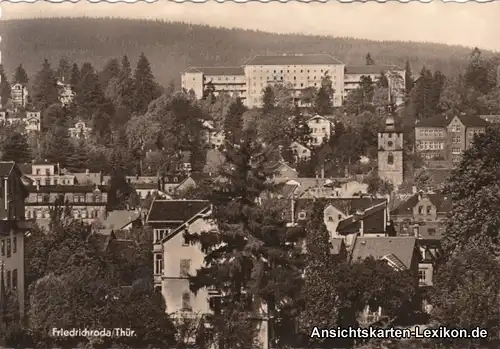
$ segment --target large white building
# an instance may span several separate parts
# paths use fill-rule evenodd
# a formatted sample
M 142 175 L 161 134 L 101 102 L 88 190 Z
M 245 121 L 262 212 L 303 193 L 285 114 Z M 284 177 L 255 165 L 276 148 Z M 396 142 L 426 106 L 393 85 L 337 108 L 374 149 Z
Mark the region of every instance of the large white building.
M 181 77 L 182 83 L 182 87 L 188 91 L 193 90 L 197 98 L 202 98 L 205 89 L 209 83 L 212 83 L 216 95 L 221 92 L 226 92 L 232 95 L 237 95 L 244 99 L 246 98 L 246 84 L 245 75 L 243 67 L 192 67 L 183 72 Z
M 396 103 L 401 102 L 404 95 L 405 77 L 405 70 L 393 65 L 371 65 L 347 66 L 329 54 L 299 54 L 294 55 L 267 55 L 257 56 L 249 60 L 242 67 L 192 67 L 183 72 L 181 76 L 182 87 L 188 91 L 193 90 L 197 98 L 201 98 L 208 84 L 212 84 L 216 95 L 222 91 L 238 95 L 243 98 L 246 107 L 261 107 L 263 89 L 269 85 L 282 84 L 294 90 L 296 98 L 300 96 L 300 92 L 309 87 L 321 88 L 322 78 L 327 74 L 331 79 L 334 93 L 332 97 L 334 106 L 341 106 L 346 94 L 360 86 L 361 76 L 369 76 L 375 83 L 379 78 L 382 72 L 387 76 L 389 83 L 389 95 L 395 98 Z
M 298 97 L 301 91 L 308 87 L 313 87 L 320 88 L 323 76 L 328 75 L 332 81 L 332 86 L 334 93 L 332 97 L 334 106 L 341 106 L 344 94 L 344 64 L 329 54 L 310 54 L 306 55 L 287 55 L 265 56 L 257 56 L 246 62 L 244 66 L 247 90 L 247 107 L 256 107 L 261 105 L 261 101 L 262 91 L 266 86 L 276 84 L 283 84 L 292 88 Z

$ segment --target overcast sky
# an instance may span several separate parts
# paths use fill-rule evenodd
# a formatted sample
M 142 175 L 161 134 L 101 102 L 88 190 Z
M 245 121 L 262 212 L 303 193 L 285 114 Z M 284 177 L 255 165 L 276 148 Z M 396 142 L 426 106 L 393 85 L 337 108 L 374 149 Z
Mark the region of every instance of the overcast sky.
M 35 3 L 1 3 L 3 19 L 42 17 L 95 16 L 96 17 L 109 16 L 131 18 L 157 18 L 218 26 L 254 29 L 283 33 L 296 32 L 385 40 L 422 41 L 475 46 L 500 51 L 500 0 L 480 3 L 458 3 L 435 1 L 428 3 L 401 3 L 397 2 L 377 3 L 343 3 L 332 1 L 325 3 L 280 3 L 276 2 L 262 3 L 253 2 L 241 3 L 218 3 L 212 0 L 204 3 L 178 3 L 167 0 L 159 0 L 153 3 L 140 2 L 131 4 L 123 3 L 90 3 L 86 1 L 75 3 L 50 3 L 39 0 Z

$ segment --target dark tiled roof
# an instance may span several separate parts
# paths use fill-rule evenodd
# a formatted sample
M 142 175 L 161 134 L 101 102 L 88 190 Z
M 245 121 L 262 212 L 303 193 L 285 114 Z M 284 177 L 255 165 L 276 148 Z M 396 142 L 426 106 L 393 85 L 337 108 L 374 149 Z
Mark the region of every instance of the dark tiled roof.
M 452 202 L 450 198 L 445 196 L 442 193 L 438 192 L 437 193 L 421 194 L 425 197 L 428 197 L 431 202 L 436 208 L 438 213 L 448 213 L 451 209 Z M 391 217 L 392 215 L 396 216 L 399 215 L 412 214 L 413 208 L 418 204 L 419 200 L 419 193 L 413 195 L 409 198 L 400 204 L 391 212 Z
M 376 74 L 380 74 L 381 72 L 392 71 L 402 71 L 403 69 L 394 65 L 360 65 L 358 66 L 346 66 L 345 70 L 345 74 L 367 74 L 371 75 Z
M 417 123 L 415 127 L 428 127 L 443 128 L 448 126 L 453 119 L 453 117 L 449 117 L 442 115 L 434 115 L 436 116 L 421 120 Z M 476 115 L 465 114 L 467 115 L 459 115 L 457 116 L 464 125 L 466 127 L 485 127 L 489 125 L 489 123 Z
M 244 75 L 244 68 L 242 67 L 191 67 L 184 72 L 187 73 L 193 73 L 200 72 L 204 74 L 209 76 L 216 75 L 229 76 L 233 76 Z
M 325 208 L 329 205 L 333 206 L 345 214 L 350 215 L 356 213 L 356 211 L 360 210 L 364 211 L 372 207 L 386 202 L 386 199 L 373 198 L 367 197 L 369 198 L 342 198 L 320 199 L 316 199 L 317 200 L 323 203 Z M 314 199 L 297 199 L 295 207 L 297 213 L 301 211 L 308 211 L 311 209 L 314 202 Z
M 56 165 L 58 164 L 54 163 L 44 160 L 37 160 L 33 162 L 33 165 Z
M 372 258 L 379 259 L 393 255 L 403 263 L 406 268 L 410 268 L 413 260 L 417 239 L 412 237 L 358 237 L 355 242 L 352 251 L 352 261 L 363 260 L 371 256 Z
M 48 186 L 40 186 L 37 190 L 37 186 L 28 186 L 27 189 L 30 193 L 89 193 L 93 192 L 97 189 L 103 192 L 107 191 L 107 186 L 83 185 L 50 185 Z
M 18 164 L 18 166 L 22 174 L 26 175 L 31 175 L 32 173 L 32 164 Z
M 140 218 L 140 214 L 139 212 L 123 210 L 116 210 L 109 213 L 105 220 L 102 222 L 105 228 L 112 229 L 121 229 L 125 226 L 134 221 Z
M 134 189 L 139 190 L 149 190 L 158 189 L 158 183 L 131 183 L 131 185 Z
M 500 123 L 500 115 L 480 115 L 479 117 L 484 120 L 490 123 Z
M 185 222 L 202 211 L 210 207 L 210 202 L 203 200 L 155 200 L 152 204 L 147 219 L 148 222 Z
M 386 230 L 386 204 L 378 204 L 378 205 L 371 207 L 364 211 L 361 217 L 356 217 L 352 216 L 340 221 L 337 227 L 337 232 L 340 234 L 349 234 L 359 232 L 361 225 L 360 221 L 363 220 L 363 233 L 384 233 Z
M 329 54 L 305 54 L 303 55 L 275 55 L 257 56 L 250 60 L 245 63 L 245 65 L 316 65 L 339 64 L 343 63 Z
M 1 161 L 0 164 L 0 176 L 2 177 L 6 177 L 10 175 L 15 166 L 15 162 L 7 162 Z

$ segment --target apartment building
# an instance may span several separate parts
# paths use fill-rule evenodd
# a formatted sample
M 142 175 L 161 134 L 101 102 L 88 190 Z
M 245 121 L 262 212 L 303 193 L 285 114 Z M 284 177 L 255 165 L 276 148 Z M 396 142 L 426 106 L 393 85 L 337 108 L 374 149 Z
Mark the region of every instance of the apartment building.
M 463 114 L 452 117 L 440 115 L 422 120 L 415 125 L 415 148 L 421 155 L 430 167 L 437 167 L 452 168 L 460 163 L 463 151 L 470 147 L 476 134 L 484 133 L 486 127 L 490 124 L 483 119 L 475 115 L 470 115 Z
M 241 97 L 244 101 L 246 97 L 246 81 L 243 67 L 193 67 L 188 69 L 181 74 L 181 86 L 188 91 L 193 90 L 197 98 L 201 99 L 206 88 L 209 83 L 213 86 L 215 95 L 224 92 Z
M 28 219 L 33 219 L 41 226 L 49 226 L 51 210 L 57 202 L 62 205 L 68 204 L 71 210 L 71 215 L 76 219 L 80 219 L 86 223 L 91 223 L 97 218 L 102 219 L 106 218 L 107 196 L 107 186 L 86 184 L 76 184 L 72 185 L 66 185 L 28 186 L 29 196 L 25 203 L 25 214 Z
M 402 87 L 404 91 L 405 81 L 405 70 L 394 65 L 350 65 L 345 68 L 344 88 L 346 95 L 360 86 L 361 79 L 363 76 L 370 77 L 373 82 L 377 82 L 383 72 L 386 76 L 390 84 L 392 83 L 394 87 Z
M 344 73 L 345 65 L 334 57 L 328 54 L 305 54 L 301 55 L 289 55 L 257 56 L 251 59 L 244 64 L 244 68 L 247 90 L 247 99 L 246 103 L 248 107 L 259 107 L 262 103 L 261 99 L 262 91 L 267 85 L 282 84 L 291 88 L 298 98 L 301 91 L 309 87 L 321 88 L 322 78 L 326 75 L 330 76 L 334 92 L 332 97 L 333 105 L 337 107 L 342 105 L 344 94 Z

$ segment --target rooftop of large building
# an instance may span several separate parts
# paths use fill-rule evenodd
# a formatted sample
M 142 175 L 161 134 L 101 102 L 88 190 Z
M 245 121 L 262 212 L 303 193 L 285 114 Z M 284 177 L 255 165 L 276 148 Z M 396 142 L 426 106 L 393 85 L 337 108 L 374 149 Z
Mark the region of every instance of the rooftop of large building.
M 345 73 L 348 74 L 365 74 L 374 75 L 382 73 L 380 72 L 395 71 L 401 71 L 405 70 L 395 65 L 350 65 L 345 67 Z
M 233 76 L 244 75 L 244 71 L 243 67 L 239 66 L 235 66 L 233 67 L 191 67 L 187 69 L 184 73 L 202 73 L 208 76 Z
M 421 120 L 416 124 L 415 128 L 423 128 L 421 127 L 430 128 L 444 128 L 448 126 L 453 119 L 453 117 L 442 115 L 435 115 L 435 116 Z M 461 114 L 456 116 L 462 122 L 465 127 L 485 127 L 489 125 L 489 123 L 479 116 L 467 114 Z
M 251 65 L 321 65 L 340 64 L 344 64 L 330 54 L 300 54 L 288 55 L 284 55 L 260 55 L 256 56 L 245 63 L 246 66 Z

